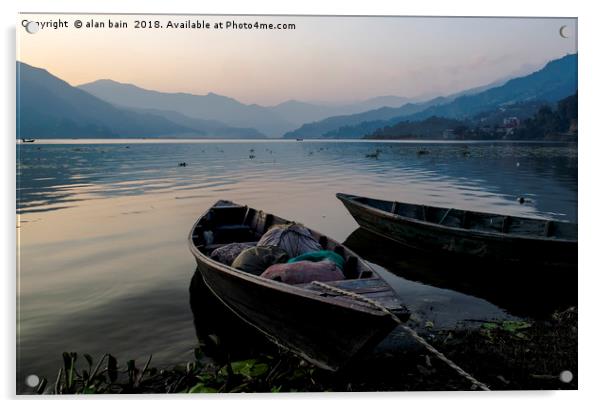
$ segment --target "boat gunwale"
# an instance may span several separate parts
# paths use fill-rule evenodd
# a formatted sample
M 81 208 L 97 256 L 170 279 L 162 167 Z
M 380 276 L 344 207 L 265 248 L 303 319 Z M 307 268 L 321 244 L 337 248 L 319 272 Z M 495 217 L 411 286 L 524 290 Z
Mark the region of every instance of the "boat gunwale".
M 198 225 L 221 200 L 219 200 L 202 214 L 195 222 L 188 236 L 188 240 L 189 248 L 196 259 L 199 259 L 221 273 L 225 273 L 265 287 L 292 295 L 300 296 L 323 303 L 354 310 L 358 312 L 368 313 L 380 317 L 388 315 L 389 314 L 373 307 L 366 306 L 366 303 L 349 297 L 344 297 L 345 301 L 333 296 L 327 297 L 319 295 L 321 292 L 312 291 L 312 290 L 264 278 L 241 271 L 214 260 L 204 254 L 194 245 L 193 238 L 194 232 Z M 384 280 L 373 268 L 368 265 L 366 261 L 348 248 L 345 247 L 349 254 L 356 257 L 359 263 L 364 265 L 375 275 L 390 287 L 389 283 Z M 341 244 L 329 237 L 327 237 L 330 241 L 342 246 Z M 227 303 L 222 298 L 218 296 L 222 303 Z M 396 292 L 391 288 L 394 293 Z
M 380 209 L 358 201 L 357 198 L 364 198 L 388 202 L 392 204 L 396 201 L 382 200 L 343 193 L 337 193 L 336 195 L 339 200 L 350 203 L 358 207 L 360 207 L 370 212 L 381 214 L 386 218 L 404 221 L 411 224 L 415 224 L 435 229 L 444 230 L 457 233 L 461 235 L 470 235 L 480 237 L 501 239 L 506 240 L 510 239 L 532 241 L 545 241 L 572 244 L 577 244 L 578 239 L 572 239 L 549 237 L 536 237 L 532 235 L 525 235 L 512 233 L 492 232 L 449 226 L 392 213 L 392 212 Z M 566 224 L 575 224 L 570 222 L 523 217 L 507 216 L 519 219 L 546 221 L 551 221 Z M 474 214 L 497 216 L 504 216 L 503 214 L 485 213 L 467 210 L 462 210 Z M 431 206 L 428 207 L 446 210 L 451 208 Z M 422 204 L 406 203 L 400 203 L 419 206 Z

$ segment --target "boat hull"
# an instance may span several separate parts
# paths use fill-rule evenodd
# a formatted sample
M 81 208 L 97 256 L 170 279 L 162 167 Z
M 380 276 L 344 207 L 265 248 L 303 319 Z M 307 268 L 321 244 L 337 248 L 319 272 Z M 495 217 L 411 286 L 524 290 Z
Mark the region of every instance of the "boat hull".
M 197 257 L 197 266 L 207 286 L 219 300 L 239 317 L 265 335 L 273 342 L 322 368 L 335 371 L 345 365 L 354 356 L 373 347 L 385 337 L 397 324 L 386 314 L 377 315 L 331 303 L 319 301 L 310 296 L 292 295 L 282 283 L 282 290 L 266 284 L 260 278 L 224 272 L 221 268 L 216 268 Z
M 577 241 L 542 239 L 520 236 L 512 236 L 501 234 L 490 234 L 477 231 L 451 228 L 400 216 L 354 201 L 352 196 L 337 194 L 349 212 L 360 226 L 365 229 L 400 244 L 422 251 L 433 253 L 472 257 L 509 262 L 516 262 L 557 267 L 566 267 L 577 266 Z

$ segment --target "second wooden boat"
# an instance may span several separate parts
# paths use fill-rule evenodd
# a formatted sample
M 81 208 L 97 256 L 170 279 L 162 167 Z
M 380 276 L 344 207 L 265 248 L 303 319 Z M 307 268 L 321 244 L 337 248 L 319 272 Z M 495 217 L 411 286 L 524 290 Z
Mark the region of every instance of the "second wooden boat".
M 505 261 L 547 265 L 557 267 L 574 267 L 577 263 L 577 224 L 556 221 L 478 212 L 383 200 L 346 194 L 338 193 L 338 197 L 361 227 L 386 238 L 413 248 L 434 253 L 444 253 Z

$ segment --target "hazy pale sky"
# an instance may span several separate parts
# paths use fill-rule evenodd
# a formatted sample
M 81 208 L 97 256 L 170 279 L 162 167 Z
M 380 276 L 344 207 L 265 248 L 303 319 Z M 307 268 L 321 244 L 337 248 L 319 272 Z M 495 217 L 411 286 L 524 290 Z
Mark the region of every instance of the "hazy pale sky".
M 210 92 L 232 97 L 242 102 L 269 105 L 289 100 L 351 102 L 381 95 L 416 96 L 443 95 L 486 84 L 507 76 L 525 74 L 541 67 L 546 61 L 576 52 L 577 19 L 378 17 L 312 17 L 164 16 L 98 15 L 35 15 L 21 14 L 17 23 L 17 60 L 42 68 L 76 86 L 99 79 L 111 79 L 158 91 L 203 94 Z M 228 21 L 252 23 L 295 24 L 295 30 L 252 30 L 214 29 L 213 24 Z M 60 20 L 68 22 L 69 28 L 44 27 L 35 34 L 27 33 L 21 21 L 56 22 Z M 128 28 L 74 28 L 75 20 L 100 22 L 117 21 L 127 22 Z M 166 28 L 168 21 L 183 23 L 204 20 L 212 25 L 211 29 Z M 136 20 L 159 21 L 163 28 L 134 28 Z M 564 25 L 567 38 L 560 37 L 559 28 Z

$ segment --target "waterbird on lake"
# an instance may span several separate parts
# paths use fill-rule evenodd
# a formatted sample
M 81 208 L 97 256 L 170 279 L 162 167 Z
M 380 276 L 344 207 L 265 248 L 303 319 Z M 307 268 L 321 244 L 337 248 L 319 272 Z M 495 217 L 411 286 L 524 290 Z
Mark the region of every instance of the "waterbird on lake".
M 381 151 L 380 149 L 376 149 L 374 153 L 369 153 L 364 156 L 367 158 L 373 158 L 378 159 L 379 155 L 380 155 Z

